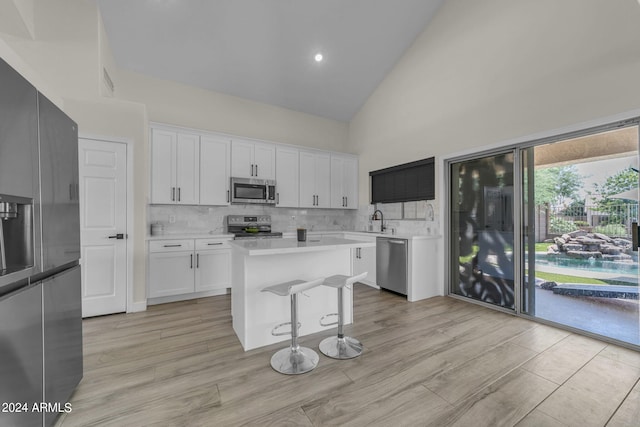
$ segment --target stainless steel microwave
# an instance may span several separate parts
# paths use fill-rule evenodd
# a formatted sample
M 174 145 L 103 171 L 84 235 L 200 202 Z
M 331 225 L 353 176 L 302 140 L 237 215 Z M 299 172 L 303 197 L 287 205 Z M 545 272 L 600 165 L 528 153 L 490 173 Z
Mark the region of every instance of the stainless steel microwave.
M 231 203 L 276 204 L 276 182 L 273 180 L 269 180 L 249 178 L 235 178 L 231 177 Z

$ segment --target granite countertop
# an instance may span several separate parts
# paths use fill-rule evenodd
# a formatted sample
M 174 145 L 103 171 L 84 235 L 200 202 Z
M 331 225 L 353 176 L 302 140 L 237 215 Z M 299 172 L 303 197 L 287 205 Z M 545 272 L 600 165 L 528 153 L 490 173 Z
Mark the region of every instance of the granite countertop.
M 374 247 L 376 242 L 365 242 L 330 236 L 317 237 L 309 234 L 306 242 L 299 242 L 295 239 L 290 238 L 274 239 L 234 240 L 230 242 L 232 248 L 238 250 L 246 255 L 252 256 L 257 255 L 269 255 L 319 251 L 356 248 L 363 247 Z

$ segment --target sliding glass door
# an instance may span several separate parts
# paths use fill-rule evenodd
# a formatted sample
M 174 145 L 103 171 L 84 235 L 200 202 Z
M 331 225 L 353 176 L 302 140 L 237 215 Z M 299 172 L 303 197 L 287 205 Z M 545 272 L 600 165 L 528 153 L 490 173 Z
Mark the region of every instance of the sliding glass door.
M 526 143 L 501 152 L 456 161 L 449 164 L 449 278 L 450 294 L 455 295 L 589 333 L 640 346 L 640 306 L 638 296 L 638 242 L 632 242 L 633 223 L 638 222 L 638 121 L 589 130 L 564 137 Z
M 525 272 L 522 282 L 522 312 L 535 317 L 640 346 L 640 315 L 638 295 L 638 244 L 632 241 L 632 224 L 638 221 L 638 126 L 630 126 L 600 131 L 522 149 L 523 199 L 523 256 Z
M 451 267 L 450 276 L 452 280 L 451 293 L 513 310 L 515 301 L 514 282 L 514 152 L 505 152 L 451 164 L 451 211 L 450 226 Z

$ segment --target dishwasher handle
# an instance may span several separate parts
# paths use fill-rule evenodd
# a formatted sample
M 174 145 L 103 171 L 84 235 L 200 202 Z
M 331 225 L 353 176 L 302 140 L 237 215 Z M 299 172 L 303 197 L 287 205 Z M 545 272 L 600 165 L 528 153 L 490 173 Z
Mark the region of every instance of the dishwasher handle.
M 389 243 L 396 244 L 402 244 L 402 245 L 406 244 L 406 241 L 404 240 L 397 240 L 387 239 L 388 244 Z

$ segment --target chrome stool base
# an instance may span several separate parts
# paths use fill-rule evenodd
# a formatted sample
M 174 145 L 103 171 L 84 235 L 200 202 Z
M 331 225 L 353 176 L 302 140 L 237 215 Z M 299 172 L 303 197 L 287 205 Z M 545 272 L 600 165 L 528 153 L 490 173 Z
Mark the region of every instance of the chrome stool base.
M 350 359 L 359 356 L 363 350 L 363 346 L 357 339 L 350 337 L 346 337 L 340 338 L 336 336 L 332 336 L 324 339 L 319 345 L 319 350 L 328 357 L 336 359 Z
M 311 371 L 318 365 L 319 357 L 317 353 L 311 349 L 306 347 L 300 347 L 296 350 L 289 347 L 276 352 L 271 359 L 271 365 L 274 370 L 280 373 L 289 375 L 302 374 Z

